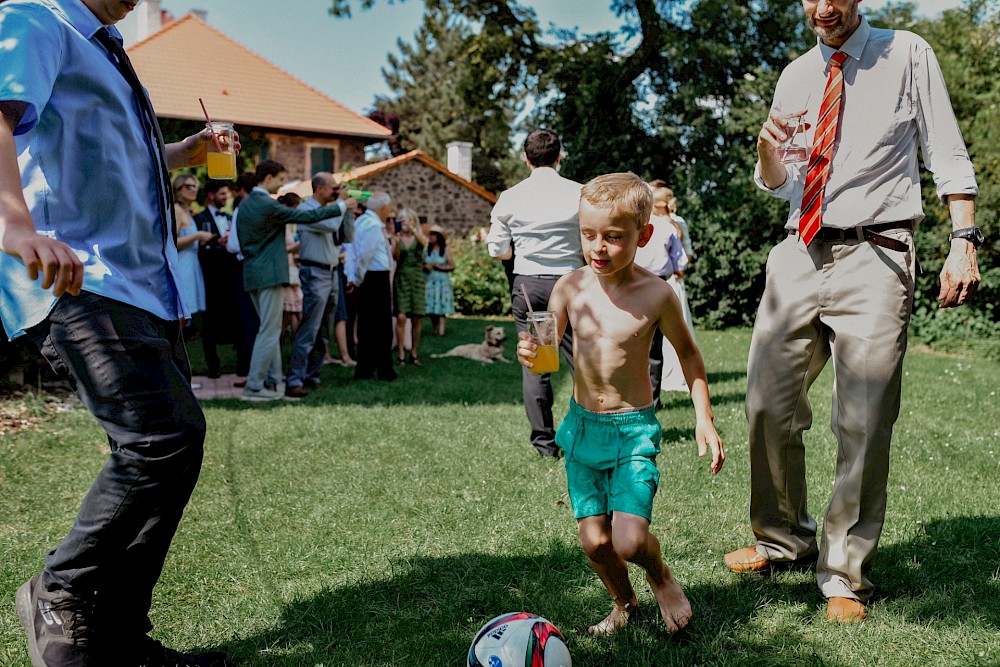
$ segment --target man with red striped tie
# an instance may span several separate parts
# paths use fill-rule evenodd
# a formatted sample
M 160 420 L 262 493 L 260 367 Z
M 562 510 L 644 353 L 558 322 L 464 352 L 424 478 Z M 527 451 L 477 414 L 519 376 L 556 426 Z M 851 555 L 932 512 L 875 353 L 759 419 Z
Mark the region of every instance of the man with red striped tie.
M 885 515 L 890 438 L 899 411 L 902 367 L 916 274 L 912 229 L 923 217 L 917 154 L 922 145 L 925 167 L 933 173 L 938 195 L 949 208 L 953 226 L 951 250 L 941 275 L 940 307 L 958 306 L 970 300 L 980 280 L 975 251 L 983 238 L 975 223 L 976 180 L 934 52 L 924 40 L 913 33 L 872 28 L 858 12 L 859 0 L 802 0 L 806 20 L 818 37 L 818 45 L 787 66 L 778 81 L 770 114 L 758 136 L 755 181 L 764 191 L 790 201 L 788 236 L 769 253 L 765 290 L 756 321 L 749 355 L 747 400 L 751 467 L 750 520 L 757 544 L 726 554 L 725 565 L 734 572 L 760 572 L 816 563 L 817 583 L 827 602 L 827 618 L 834 623 L 860 623 L 875 587 L 865 574 L 877 547 Z M 803 433 L 813 423 L 807 390 L 832 356 L 835 372 L 831 425 L 839 445 L 836 479 L 825 518 L 822 544 L 817 544 L 817 523 L 807 509 Z M 810 148 L 802 162 L 782 162 L 793 118 L 801 116 Z

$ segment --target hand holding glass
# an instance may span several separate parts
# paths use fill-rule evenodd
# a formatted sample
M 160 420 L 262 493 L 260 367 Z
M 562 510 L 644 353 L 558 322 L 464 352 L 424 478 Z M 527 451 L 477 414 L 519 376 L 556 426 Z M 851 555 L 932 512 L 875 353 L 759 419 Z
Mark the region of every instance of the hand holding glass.
M 796 163 L 806 161 L 808 157 L 808 151 L 806 143 L 804 112 L 788 116 L 783 119 L 787 127 L 788 137 L 778 150 L 779 159 L 784 164 Z
M 208 178 L 222 180 L 236 180 L 236 157 L 234 137 L 235 130 L 233 124 L 228 122 L 214 121 L 206 124 L 213 133 L 213 140 L 207 144 L 207 166 Z
M 536 344 L 536 357 L 532 362 L 531 372 L 539 374 L 559 371 L 559 351 L 556 315 L 550 311 L 536 311 L 528 314 L 526 321 L 528 333 Z

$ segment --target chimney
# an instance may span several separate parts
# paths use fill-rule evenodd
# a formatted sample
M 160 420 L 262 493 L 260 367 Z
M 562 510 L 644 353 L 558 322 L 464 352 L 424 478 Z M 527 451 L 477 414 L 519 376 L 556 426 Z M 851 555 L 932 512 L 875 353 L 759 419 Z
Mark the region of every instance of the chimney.
M 136 18 L 136 42 L 141 41 L 160 30 L 162 26 L 161 7 L 161 0 L 146 0 L 146 2 L 139 4 L 134 11 Z
M 456 141 L 447 144 L 447 166 L 448 170 L 468 181 L 472 181 L 472 152 L 473 144 L 469 142 L 462 142 Z

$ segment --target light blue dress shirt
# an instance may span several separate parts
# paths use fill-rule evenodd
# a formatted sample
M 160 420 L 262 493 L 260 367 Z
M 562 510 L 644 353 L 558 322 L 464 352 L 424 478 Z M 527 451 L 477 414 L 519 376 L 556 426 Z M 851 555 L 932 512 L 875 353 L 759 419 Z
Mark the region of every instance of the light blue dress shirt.
M 392 259 L 387 238 L 385 234 L 385 224 L 378 215 L 371 211 L 367 211 L 355 221 L 354 238 L 345 256 L 345 274 L 348 281 L 356 285 L 360 285 L 368 271 L 390 271 L 392 263 Z
M 25 112 L 14 132 L 24 196 L 38 233 L 58 239 L 74 250 L 84 264 L 83 290 L 136 306 L 168 321 L 186 315 L 179 297 L 176 247 L 157 201 L 159 170 L 150 157 L 151 137 L 143 130 L 138 103 L 110 55 L 93 36 L 104 26 L 80 0 L 9 0 L 0 5 L 0 100 L 25 103 Z M 30 280 L 22 261 L 0 252 L 0 312 L 7 335 L 14 338 L 46 317 L 57 300 L 36 281 Z M 110 26 L 112 36 L 120 40 L 120 33 Z

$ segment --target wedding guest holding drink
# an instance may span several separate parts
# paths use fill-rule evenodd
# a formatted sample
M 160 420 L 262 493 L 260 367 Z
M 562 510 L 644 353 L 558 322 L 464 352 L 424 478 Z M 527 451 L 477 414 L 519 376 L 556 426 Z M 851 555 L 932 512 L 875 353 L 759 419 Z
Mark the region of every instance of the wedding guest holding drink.
M 431 318 L 432 330 L 437 336 L 444 336 L 447 316 L 455 313 L 452 284 L 450 276 L 455 267 L 451 252 L 447 245 L 447 235 L 441 226 L 433 225 L 428 230 L 428 243 L 424 259 L 426 274 L 425 309 Z
M 923 217 L 918 150 L 933 175 L 938 197 L 947 204 L 952 220 L 951 249 L 941 272 L 940 307 L 958 306 L 971 299 L 980 281 L 976 249 L 985 239 L 975 224 L 976 177 L 955 117 L 937 58 L 925 40 L 910 32 L 873 28 L 859 12 L 859 0 L 802 0 L 805 19 L 818 38 L 817 45 L 787 66 L 778 78 L 770 114 L 759 132 L 754 180 L 763 191 L 790 201 L 786 238 L 768 255 L 766 283 L 751 339 L 746 402 L 751 476 L 750 521 L 756 543 L 725 555 L 724 564 L 733 572 L 752 573 L 816 563 L 816 582 L 827 603 L 826 618 L 834 624 L 862 622 L 875 588 L 869 576 L 885 518 L 892 430 L 900 411 L 902 375 L 916 271 L 913 230 Z M 808 390 L 831 357 L 834 365 L 834 408 L 830 424 L 838 444 L 838 462 L 820 544 L 817 539 L 817 523 L 807 508 L 804 432 L 813 423 Z M 804 113 L 813 141 L 808 161 L 785 164 L 778 151 L 792 134 L 785 111 Z
M 537 334 L 557 341 L 571 325 L 576 369 L 569 411 L 559 428 L 555 443 L 565 451 L 566 477 L 580 542 L 591 566 L 611 596 L 614 607 L 609 615 L 588 629 L 591 634 L 609 636 L 636 619 L 639 604 L 627 571 L 630 562 L 642 567 L 668 632 L 675 633 L 687 626 L 693 608 L 662 557 L 660 543 L 650 531 L 653 501 L 660 475 L 655 462 L 663 432 L 655 414 L 648 374 L 648 358 L 653 331 L 659 329 L 676 348 L 689 384 L 695 411 L 695 434 L 699 457 L 711 451 L 711 471 L 719 473 L 725 458 L 723 443 L 716 431 L 703 358 L 683 321 L 675 292 L 658 277 L 634 264 L 635 249 L 647 243 L 653 230 L 649 225 L 652 198 L 648 185 L 632 173 L 600 175 L 582 187 L 579 220 L 586 265 L 558 279 L 548 303 L 550 315 L 533 314 L 551 332 L 540 329 Z M 537 353 L 542 349 L 528 332 L 521 332 L 517 358 L 529 373 L 545 360 Z
M 49 0 L 0 3 L 0 190 L 0 319 L 9 337 L 29 336 L 56 372 L 69 376 L 76 394 L 106 432 L 109 452 L 65 537 L 46 555 L 43 569 L 17 589 L 14 603 L 27 640 L 27 656 L 32 665 L 54 667 L 121 665 L 152 667 L 224 667 L 230 664 L 224 653 L 185 654 L 168 648 L 150 636 L 153 593 L 178 526 L 199 478 L 207 423 L 190 384 L 190 369 L 178 321 L 187 314 L 180 296 L 170 170 L 203 165 L 211 138 L 207 130 L 175 143 L 164 144 L 154 109 L 129 61 L 116 26 L 137 4 L 115 0 Z M 202 602 L 177 597 L 158 601 L 182 616 Z M 39 485 L 58 484 L 42 477 L 45 453 L 39 449 Z M 25 562 L 22 554 L 5 553 L 6 562 Z M 54 517 L 53 508 L 40 508 L 46 522 Z
M 176 242 L 180 280 L 181 297 L 190 315 L 185 321 L 184 327 L 187 336 L 191 333 L 193 328 L 191 317 L 204 311 L 206 307 L 206 293 L 203 275 L 199 259 L 199 246 L 212 240 L 214 236 L 211 232 L 201 231 L 195 223 L 192 211 L 192 204 L 196 201 L 199 190 L 198 180 L 192 175 L 182 174 L 175 177 L 172 182 L 176 231 Z

